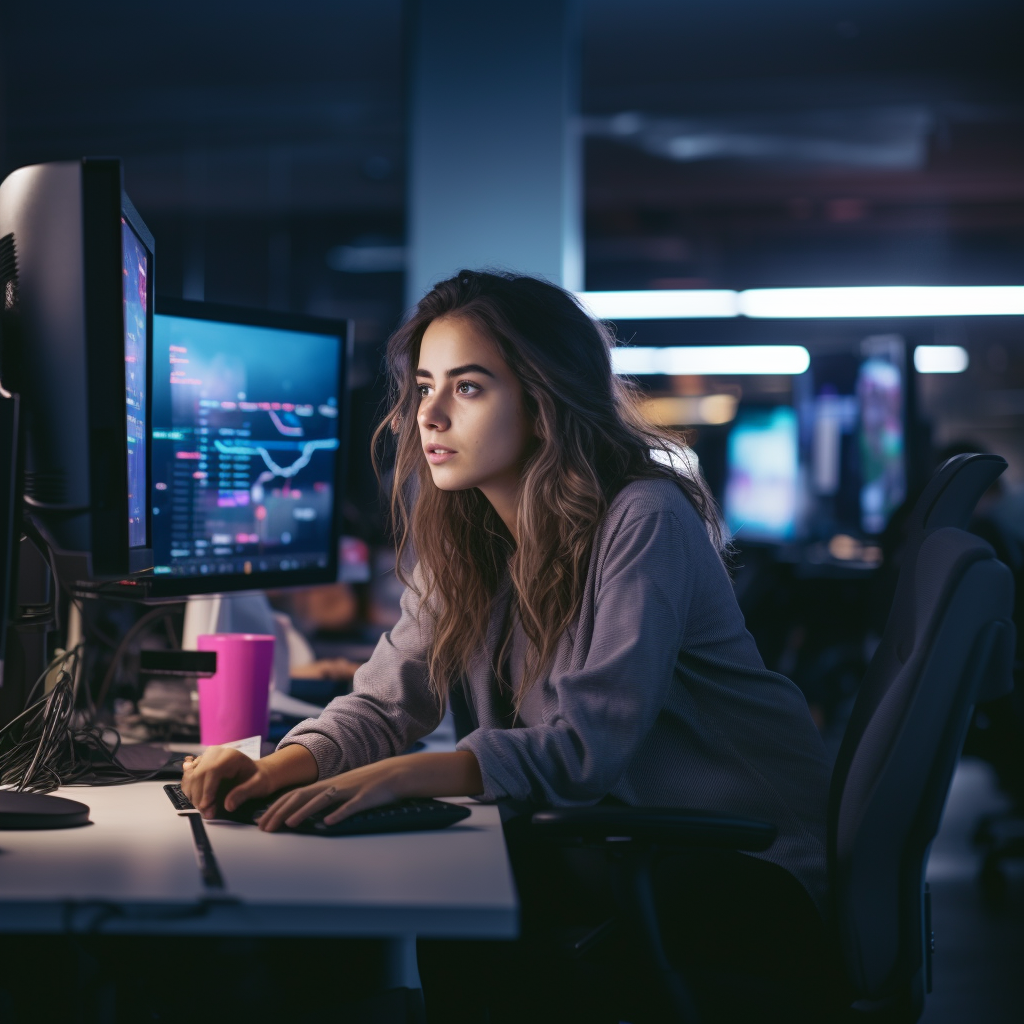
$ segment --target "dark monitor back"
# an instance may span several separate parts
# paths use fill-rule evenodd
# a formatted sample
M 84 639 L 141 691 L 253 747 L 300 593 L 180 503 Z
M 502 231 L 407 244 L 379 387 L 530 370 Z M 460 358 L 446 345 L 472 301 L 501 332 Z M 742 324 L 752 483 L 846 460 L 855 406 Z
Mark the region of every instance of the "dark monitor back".
M 24 502 L 66 583 L 108 579 L 149 567 L 146 406 L 148 354 L 152 313 L 154 240 L 122 189 L 120 161 L 90 159 L 21 167 L 0 183 L 0 284 L 3 290 L 3 340 L 0 369 L 4 390 L 20 395 L 24 459 Z
M 350 325 L 342 321 L 161 299 L 154 326 L 152 417 L 152 489 L 154 557 L 153 597 L 271 588 L 332 582 L 338 577 L 339 513 L 347 435 L 348 406 L 346 386 Z

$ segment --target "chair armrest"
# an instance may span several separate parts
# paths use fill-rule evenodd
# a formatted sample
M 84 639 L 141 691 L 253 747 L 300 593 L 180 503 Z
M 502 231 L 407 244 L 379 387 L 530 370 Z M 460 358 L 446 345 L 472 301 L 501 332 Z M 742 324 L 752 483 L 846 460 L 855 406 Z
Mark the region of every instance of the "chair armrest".
M 594 806 L 552 809 L 535 813 L 531 820 L 537 834 L 564 840 L 595 841 L 639 840 L 664 845 L 756 851 L 765 850 L 774 840 L 777 830 L 773 824 L 721 814 L 677 808 L 646 808 Z

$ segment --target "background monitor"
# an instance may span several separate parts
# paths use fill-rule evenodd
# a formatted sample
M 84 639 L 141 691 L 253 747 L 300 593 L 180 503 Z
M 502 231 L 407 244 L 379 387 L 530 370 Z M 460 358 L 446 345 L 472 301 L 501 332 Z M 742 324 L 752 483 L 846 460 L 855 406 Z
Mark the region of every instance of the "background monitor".
M 907 402 L 906 371 L 903 339 L 893 336 L 878 336 L 864 339 L 858 350 L 814 356 L 797 402 L 800 415 L 802 458 L 808 467 L 807 530 L 810 539 L 827 539 L 837 533 L 872 536 L 881 535 L 893 513 L 904 502 L 907 490 Z
M 741 401 L 734 421 L 725 429 L 724 456 L 708 447 L 700 456 L 721 497 L 726 523 L 736 540 L 785 544 L 827 542 L 839 534 L 855 538 L 877 538 L 906 497 L 908 468 L 908 391 L 903 339 L 889 335 L 866 338 L 857 346 L 812 355 L 809 370 L 793 379 L 791 404 L 765 405 Z M 713 464 L 715 454 L 724 464 L 724 474 Z
M 24 506 L 51 552 L 63 582 L 103 580 L 142 570 L 152 565 L 149 541 L 147 388 L 152 318 L 154 240 L 122 189 L 121 164 L 116 160 L 82 160 L 24 167 L 11 173 L 0 186 L 0 273 L 3 301 L 0 379 L 6 391 L 20 395 L 24 461 Z
M 152 595 L 158 597 L 334 582 L 338 576 L 339 514 L 348 413 L 346 378 L 350 330 L 347 322 L 162 299 L 155 321 L 152 419 L 154 575 Z
M 723 511 L 730 534 L 738 540 L 771 541 L 779 542 L 793 540 L 797 536 L 800 501 L 799 429 L 796 411 L 787 405 L 763 408 L 755 407 L 740 409 L 727 440 L 727 469 Z

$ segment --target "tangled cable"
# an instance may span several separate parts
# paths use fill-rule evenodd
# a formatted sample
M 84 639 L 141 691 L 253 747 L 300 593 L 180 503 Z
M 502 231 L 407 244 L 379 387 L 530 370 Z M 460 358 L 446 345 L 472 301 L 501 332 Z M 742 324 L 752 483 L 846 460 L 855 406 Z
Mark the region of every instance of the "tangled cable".
M 46 793 L 65 785 L 116 785 L 152 778 L 158 771 L 127 769 L 116 758 L 121 741 L 116 730 L 98 724 L 93 704 L 81 711 L 76 710 L 76 679 L 83 643 L 67 651 L 58 653 L 31 687 L 25 709 L 0 730 L 0 783 L 22 791 Z M 55 670 L 59 671 L 52 688 L 41 698 L 33 703 L 34 696 L 49 674 Z

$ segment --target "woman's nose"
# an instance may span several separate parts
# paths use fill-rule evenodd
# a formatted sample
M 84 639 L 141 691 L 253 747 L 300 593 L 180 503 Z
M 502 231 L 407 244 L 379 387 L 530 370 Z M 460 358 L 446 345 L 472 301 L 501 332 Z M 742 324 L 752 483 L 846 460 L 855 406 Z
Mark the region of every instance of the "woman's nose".
M 418 420 L 421 428 L 433 430 L 446 430 L 450 424 L 450 420 L 446 413 L 442 402 L 435 396 L 430 396 L 421 400 L 418 416 Z

